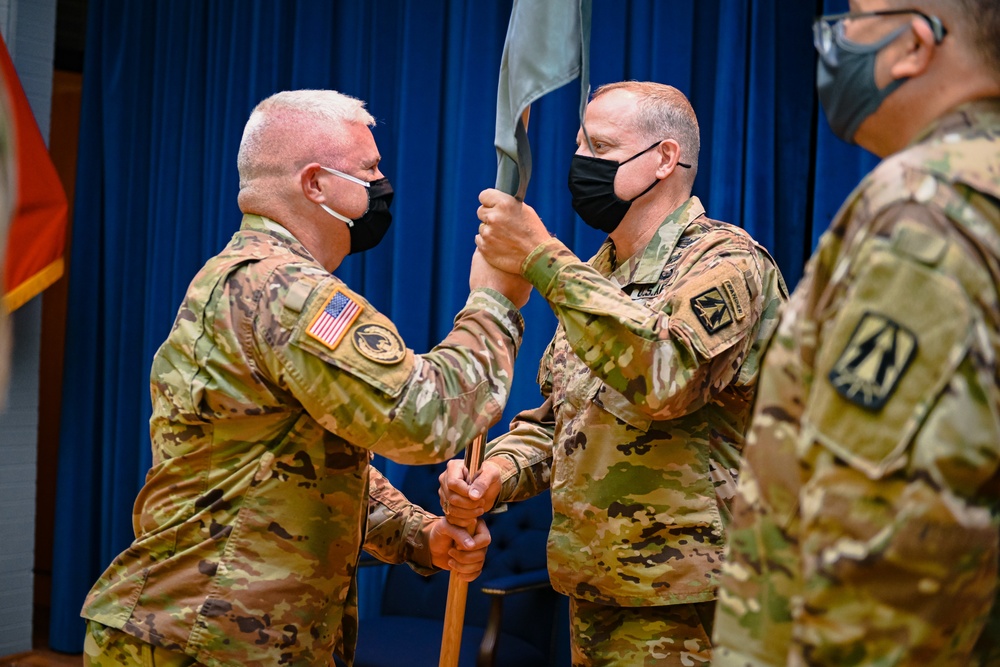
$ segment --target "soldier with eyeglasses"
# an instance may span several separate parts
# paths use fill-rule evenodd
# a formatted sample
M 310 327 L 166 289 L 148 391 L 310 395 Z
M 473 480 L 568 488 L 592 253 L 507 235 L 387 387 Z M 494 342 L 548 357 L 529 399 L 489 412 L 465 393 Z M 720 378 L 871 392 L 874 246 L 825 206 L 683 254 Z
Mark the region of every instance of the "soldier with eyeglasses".
M 834 133 L 884 158 L 847 199 L 820 242 L 766 352 L 738 487 L 715 619 L 713 666 L 724 667 L 779 665 L 979 666 L 1000 664 L 1000 613 L 998 609 L 998 552 L 1000 548 L 1000 90 L 1000 3 L 996 0 L 856 0 L 849 13 L 823 17 L 814 24 L 819 96 Z

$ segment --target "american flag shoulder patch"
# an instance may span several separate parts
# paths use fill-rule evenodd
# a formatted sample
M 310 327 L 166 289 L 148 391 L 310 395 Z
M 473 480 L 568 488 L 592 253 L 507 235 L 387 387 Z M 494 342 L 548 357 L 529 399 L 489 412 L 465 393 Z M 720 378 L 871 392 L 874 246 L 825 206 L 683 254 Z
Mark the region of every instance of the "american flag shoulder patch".
M 350 296 L 337 288 L 329 298 L 325 306 L 316 316 L 306 330 L 307 334 L 332 349 L 336 348 L 354 321 L 363 310 L 363 306 Z

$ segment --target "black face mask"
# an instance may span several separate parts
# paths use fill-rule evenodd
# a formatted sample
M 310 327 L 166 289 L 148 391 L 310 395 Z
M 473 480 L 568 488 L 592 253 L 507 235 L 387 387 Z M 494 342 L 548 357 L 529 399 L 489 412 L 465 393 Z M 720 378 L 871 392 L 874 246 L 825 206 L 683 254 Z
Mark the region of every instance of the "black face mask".
M 902 26 L 877 42 L 870 45 L 859 45 L 850 42 L 843 37 L 841 23 L 836 31 L 828 49 L 819 56 L 817 68 L 817 92 L 831 128 L 835 135 L 849 143 L 855 143 L 854 138 L 861 124 L 879 108 L 883 101 L 907 79 L 895 79 L 882 89 L 878 88 L 875 78 L 875 66 L 878 53 L 911 27 L 907 25 Z
M 349 229 L 351 243 L 349 254 L 355 254 L 372 248 L 378 245 L 387 233 L 392 221 L 392 214 L 389 209 L 394 196 L 394 190 L 386 177 L 371 182 L 368 189 L 369 201 L 368 211 L 359 218 L 354 220 Z
M 394 194 L 393 188 L 386 177 L 368 182 L 331 168 L 321 167 L 326 171 L 366 187 L 368 198 L 368 206 L 365 213 L 359 218 L 351 219 L 335 211 L 325 204 L 319 204 L 330 215 L 345 222 L 348 226 L 350 235 L 350 247 L 349 254 L 355 254 L 373 248 L 381 242 L 391 225 L 392 215 L 389 210 Z
M 661 141 L 657 142 L 622 162 L 575 154 L 572 158 L 568 181 L 573 208 L 585 223 L 594 228 L 610 234 L 618 227 L 633 202 L 647 193 L 660 182 L 656 178 L 643 192 L 629 200 L 622 200 L 615 194 L 614 182 L 619 168 L 659 145 Z M 690 168 L 690 165 L 677 162 L 679 166 Z

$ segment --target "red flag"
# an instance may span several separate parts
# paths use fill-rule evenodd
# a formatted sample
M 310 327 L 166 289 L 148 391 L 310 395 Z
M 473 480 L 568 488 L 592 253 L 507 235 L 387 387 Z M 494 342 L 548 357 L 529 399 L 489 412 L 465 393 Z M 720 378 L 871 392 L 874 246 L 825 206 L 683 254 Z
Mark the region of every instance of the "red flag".
M 64 269 L 64 254 L 68 207 L 65 193 L 4 42 L 0 37 L 0 70 L 10 115 L 9 129 L 14 147 L 16 180 L 15 210 L 10 223 L 3 269 L 3 303 L 9 311 L 13 311 L 47 288 L 62 276 Z

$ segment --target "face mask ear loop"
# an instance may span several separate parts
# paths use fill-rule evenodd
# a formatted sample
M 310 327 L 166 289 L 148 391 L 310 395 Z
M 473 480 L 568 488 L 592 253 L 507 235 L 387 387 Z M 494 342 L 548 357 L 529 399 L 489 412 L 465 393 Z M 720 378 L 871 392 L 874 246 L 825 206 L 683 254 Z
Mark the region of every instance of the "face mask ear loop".
M 346 223 L 350 227 L 354 227 L 354 221 L 338 213 L 326 205 L 321 203 L 320 205 L 327 213 L 336 218 Z
M 637 196 L 627 201 L 631 203 L 635 201 L 647 193 L 655 187 L 660 181 L 659 179 L 655 179 L 653 183 Z
M 361 185 L 366 188 L 370 188 L 370 183 L 341 171 L 327 167 L 320 166 L 320 168 L 327 172 L 357 184 Z
M 634 160 L 648 152 L 659 145 L 663 141 L 657 141 L 647 148 L 634 155 L 626 160 L 621 162 L 619 166 L 626 164 Z
M 647 148 L 634 155 L 625 161 L 621 162 L 619 166 L 626 164 L 636 159 L 659 145 L 663 141 L 657 141 Z M 627 201 L 631 203 L 646 194 L 656 186 L 660 181 L 656 179 L 643 191 L 638 195 Z
M 849 52 L 863 54 L 880 51 L 898 38 L 903 34 L 913 27 L 908 24 L 900 26 L 882 38 L 871 44 L 860 44 L 847 39 L 844 35 L 843 23 L 834 29 L 834 40 L 839 47 Z
M 370 194 L 370 183 L 335 169 L 327 167 L 321 166 L 319 167 L 327 172 L 360 185 L 368 189 L 368 205 L 365 212 L 370 208 L 371 199 Z M 354 221 L 336 212 L 324 204 L 319 205 L 330 215 L 344 222 L 350 227 L 354 227 Z

